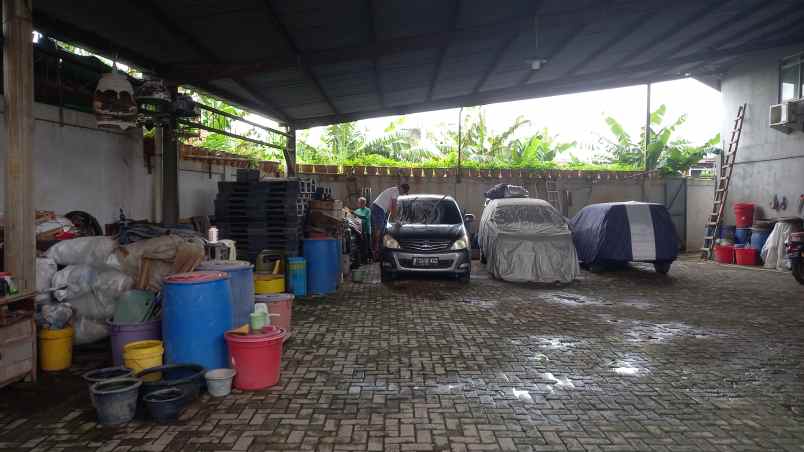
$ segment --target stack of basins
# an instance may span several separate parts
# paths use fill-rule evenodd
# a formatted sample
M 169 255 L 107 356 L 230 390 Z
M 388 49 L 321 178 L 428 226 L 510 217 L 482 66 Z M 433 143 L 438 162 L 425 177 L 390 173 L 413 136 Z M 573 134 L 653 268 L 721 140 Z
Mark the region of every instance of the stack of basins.
M 235 241 L 239 258 L 254 262 L 259 253 L 266 249 L 279 250 L 284 251 L 286 256 L 297 256 L 302 235 L 302 220 L 304 213 L 304 202 L 300 197 L 300 182 L 295 180 L 276 180 L 257 182 L 218 182 L 219 192 L 215 201 L 216 225 L 219 229 L 221 237 Z
M 759 255 L 758 250 L 751 247 L 752 226 L 754 217 L 754 204 L 750 203 L 735 203 L 733 207 L 735 216 L 735 237 L 734 260 L 737 265 L 757 265 Z

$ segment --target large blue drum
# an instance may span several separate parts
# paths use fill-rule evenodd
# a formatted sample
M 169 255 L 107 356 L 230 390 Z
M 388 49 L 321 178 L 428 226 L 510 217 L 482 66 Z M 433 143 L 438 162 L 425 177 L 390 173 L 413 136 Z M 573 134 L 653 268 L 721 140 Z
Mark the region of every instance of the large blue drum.
M 341 253 L 340 241 L 336 239 L 306 239 L 303 241 L 304 255 L 307 266 L 307 292 L 310 294 L 327 294 L 336 291 L 340 277 Z
M 228 273 L 232 299 L 233 319 L 233 326 L 238 327 L 249 323 L 250 315 L 253 311 L 254 307 L 255 294 L 253 265 L 246 261 L 234 261 L 213 260 L 200 262 L 196 270 L 207 271 L 216 271 Z
M 229 368 L 228 352 L 224 338 L 224 333 L 232 328 L 232 305 L 228 274 L 214 271 L 200 271 L 173 275 L 166 278 L 163 287 L 162 331 L 166 364 L 191 363 L 201 365 L 208 369 Z

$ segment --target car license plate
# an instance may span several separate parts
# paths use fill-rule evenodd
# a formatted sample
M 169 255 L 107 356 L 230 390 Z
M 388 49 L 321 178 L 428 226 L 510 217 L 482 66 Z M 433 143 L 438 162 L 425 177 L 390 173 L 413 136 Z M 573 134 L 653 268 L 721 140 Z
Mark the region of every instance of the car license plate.
M 413 257 L 413 266 L 420 267 L 424 267 L 437 266 L 439 263 L 439 257 Z

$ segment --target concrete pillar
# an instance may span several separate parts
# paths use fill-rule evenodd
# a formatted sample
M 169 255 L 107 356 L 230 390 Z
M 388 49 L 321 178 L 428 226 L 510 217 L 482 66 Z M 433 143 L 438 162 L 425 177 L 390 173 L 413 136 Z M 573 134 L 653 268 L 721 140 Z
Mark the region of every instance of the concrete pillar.
M 6 145 L 4 235 L 5 270 L 14 275 L 21 290 L 35 290 L 35 237 L 33 187 L 33 130 L 34 126 L 33 109 L 34 97 L 32 27 L 32 0 L 3 0 L 4 68 L 4 92 L 6 104 L 5 114 L 7 141 Z

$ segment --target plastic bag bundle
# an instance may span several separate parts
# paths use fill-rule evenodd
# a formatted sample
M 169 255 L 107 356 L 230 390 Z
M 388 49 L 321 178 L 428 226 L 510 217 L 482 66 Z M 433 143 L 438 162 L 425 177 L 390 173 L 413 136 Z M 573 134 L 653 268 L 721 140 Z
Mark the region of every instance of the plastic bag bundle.
M 73 316 L 73 309 L 69 303 L 46 303 L 41 306 L 41 310 L 37 314 L 36 319 L 38 326 L 50 329 L 61 329 L 65 327 Z
M 92 267 L 88 265 L 70 265 L 59 271 L 53 276 L 52 283 L 52 288 L 56 289 L 53 293 L 55 298 L 59 301 L 64 301 L 69 299 L 73 299 L 90 292 L 97 276 L 96 270 Z
M 100 266 L 105 265 L 106 261 L 118 245 L 116 240 L 105 236 L 92 236 L 88 237 L 80 237 L 59 242 L 53 245 L 46 253 L 46 257 L 53 259 L 58 265 L 76 265 L 83 264 Z
M 89 319 L 85 317 L 77 317 L 74 326 L 75 333 L 74 340 L 75 345 L 83 345 L 99 341 L 109 336 L 109 330 L 105 321 L 100 321 Z

